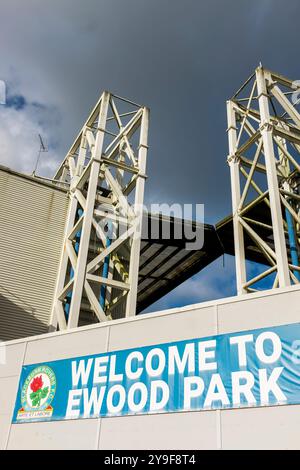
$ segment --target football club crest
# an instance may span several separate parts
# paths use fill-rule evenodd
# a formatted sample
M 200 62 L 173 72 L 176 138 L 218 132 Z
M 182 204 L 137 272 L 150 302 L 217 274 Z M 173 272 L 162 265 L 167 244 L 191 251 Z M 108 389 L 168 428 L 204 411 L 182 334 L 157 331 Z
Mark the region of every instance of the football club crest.
M 43 365 L 34 369 L 27 377 L 22 388 L 21 397 L 22 408 L 17 412 L 17 420 L 40 419 L 50 418 L 52 416 L 53 410 L 51 403 L 55 395 L 56 389 L 56 378 L 52 369 L 49 366 Z

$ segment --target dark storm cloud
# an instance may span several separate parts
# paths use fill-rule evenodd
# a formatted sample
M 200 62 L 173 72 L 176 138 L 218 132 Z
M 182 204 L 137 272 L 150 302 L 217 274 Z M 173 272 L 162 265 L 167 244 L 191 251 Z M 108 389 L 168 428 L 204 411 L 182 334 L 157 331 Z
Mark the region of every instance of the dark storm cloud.
M 300 0 L 158 0 L 0 0 L 0 79 L 6 80 L 13 89 L 29 103 L 37 103 L 49 120 L 41 125 L 38 113 L 36 130 L 33 104 L 28 115 L 26 108 L 20 110 L 18 116 L 11 112 L 1 115 L 3 119 L 19 120 L 18 137 L 27 122 L 27 134 L 43 132 L 50 143 L 55 141 L 55 151 L 47 153 L 49 172 L 53 165 L 48 158 L 61 161 L 102 90 L 107 89 L 151 107 L 150 146 L 147 172 L 149 176 L 146 187 L 146 202 L 205 203 L 206 222 L 215 222 L 229 213 L 231 208 L 229 171 L 227 165 L 226 102 L 262 60 L 264 66 L 287 75 L 294 79 L 300 79 L 300 70 L 298 58 Z M 36 148 L 32 147 L 33 138 L 26 134 L 19 143 L 25 156 L 27 169 L 36 158 Z M 18 140 L 10 138 L 4 146 L 6 154 Z M 13 151 L 10 158 L 11 166 L 17 167 L 20 161 L 12 159 L 21 152 Z M 0 136 L 3 141 L 10 128 L 8 120 L 4 129 Z M 213 278 L 211 288 L 216 284 Z
M 298 61 L 298 22 L 300 6 L 298 1 L 256 0 L 107 0 L 103 1 L 49 0 L 2 0 L 0 25 L 1 51 L 0 78 L 5 77 L 12 69 L 28 99 L 57 106 L 64 115 L 63 124 L 56 132 L 62 158 L 91 107 L 104 88 L 146 104 L 151 108 L 150 148 L 148 166 L 147 200 L 158 202 L 205 202 L 207 220 L 214 221 L 230 211 L 230 190 L 228 169 L 226 164 L 227 148 L 225 102 L 248 76 L 261 60 L 266 66 L 296 78 L 300 76 Z

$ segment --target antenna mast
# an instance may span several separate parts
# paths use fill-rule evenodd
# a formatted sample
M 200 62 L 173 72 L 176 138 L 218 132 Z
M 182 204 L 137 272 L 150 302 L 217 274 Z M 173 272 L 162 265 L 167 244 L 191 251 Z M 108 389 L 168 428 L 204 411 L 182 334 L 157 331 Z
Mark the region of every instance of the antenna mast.
M 32 176 L 36 176 L 36 173 L 38 165 L 40 158 L 42 152 L 48 152 L 48 150 L 44 143 L 42 138 L 40 134 L 38 134 L 40 145 L 35 167 L 32 173 Z

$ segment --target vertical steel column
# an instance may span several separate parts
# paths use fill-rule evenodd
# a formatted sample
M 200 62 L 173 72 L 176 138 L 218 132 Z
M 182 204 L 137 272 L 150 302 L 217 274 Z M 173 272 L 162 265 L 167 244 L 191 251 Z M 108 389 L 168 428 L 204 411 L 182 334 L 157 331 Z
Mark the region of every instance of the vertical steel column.
M 66 249 L 66 245 L 68 240 L 68 234 L 71 230 L 74 225 L 77 209 L 77 199 L 73 196 L 69 194 L 70 200 L 70 204 L 67 219 L 64 239 L 63 246 L 63 250 L 59 268 L 58 272 L 58 276 L 56 286 L 49 329 L 51 331 L 56 331 L 58 322 L 62 330 L 67 328 L 67 324 L 64 310 L 58 298 L 59 293 L 62 291 L 64 286 L 68 263 L 68 254 Z
M 231 183 L 232 203 L 234 238 L 235 257 L 237 292 L 238 296 L 247 292 L 246 291 L 243 286 L 246 281 L 246 275 L 245 256 L 244 241 L 243 228 L 239 221 L 239 216 L 238 212 L 241 195 L 240 187 L 239 166 L 239 162 L 236 156 L 237 133 L 235 112 L 231 101 L 227 101 L 228 138 L 229 148 L 230 155 L 229 155 L 228 160 L 230 171 Z
M 290 278 L 286 245 L 283 223 L 277 173 L 273 143 L 272 132 L 273 132 L 270 117 L 266 79 L 263 68 L 261 66 L 256 69 L 257 90 L 260 114 L 260 131 L 262 136 L 265 158 L 266 171 L 269 193 L 271 214 L 277 265 L 278 278 L 280 287 L 285 287 L 290 285 Z
M 133 316 L 136 314 L 137 291 L 138 287 L 139 259 L 141 240 L 144 195 L 145 179 L 148 144 L 149 112 L 148 108 L 144 107 L 142 116 L 140 134 L 138 153 L 138 159 L 139 173 L 136 185 L 136 189 L 134 207 L 136 228 L 133 236 L 130 256 L 129 277 L 128 281 L 131 287 L 128 295 L 126 307 L 126 317 Z
M 106 277 L 107 279 L 109 274 L 110 260 L 110 255 L 109 255 L 105 258 L 102 270 L 102 277 L 106 279 Z M 106 298 L 107 286 L 106 285 L 102 285 L 100 291 L 100 306 L 101 306 L 104 311 L 105 309 L 105 302 Z M 111 222 L 109 222 L 107 231 L 108 233 L 106 240 L 106 249 L 107 247 L 108 249 L 111 244 L 110 231 L 111 233 Z
M 285 208 L 285 212 L 287 224 L 289 240 L 291 260 L 293 265 L 299 267 L 298 250 L 297 245 L 297 241 L 295 231 L 295 226 L 294 221 L 292 216 L 287 208 Z M 293 270 L 294 275 L 300 282 L 300 274 L 298 270 Z M 288 202 L 291 204 L 291 201 Z
M 88 252 L 96 195 L 100 169 L 100 162 L 103 148 L 104 132 L 107 116 L 109 100 L 109 92 L 103 92 L 99 113 L 98 129 L 92 154 L 92 158 L 88 189 L 84 211 L 84 217 L 82 227 L 81 240 L 79 248 L 77 263 L 74 275 L 74 285 L 68 323 L 68 328 L 72 328 L 78 326 L 78 322 L 81 302 L 85 278 Z

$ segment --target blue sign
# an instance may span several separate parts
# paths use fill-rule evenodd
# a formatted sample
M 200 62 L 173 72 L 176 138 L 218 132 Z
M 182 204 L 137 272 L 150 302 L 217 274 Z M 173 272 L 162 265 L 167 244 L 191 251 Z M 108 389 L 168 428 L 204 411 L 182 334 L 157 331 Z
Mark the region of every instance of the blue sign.
M 300 404 L 300 323 L 282 326 L 194 339 L 74 358 L 23 366 L 20 379 L 13 419 L 14 423 L 116 416 L 125 415 L 158 413 L 291 404 Z

